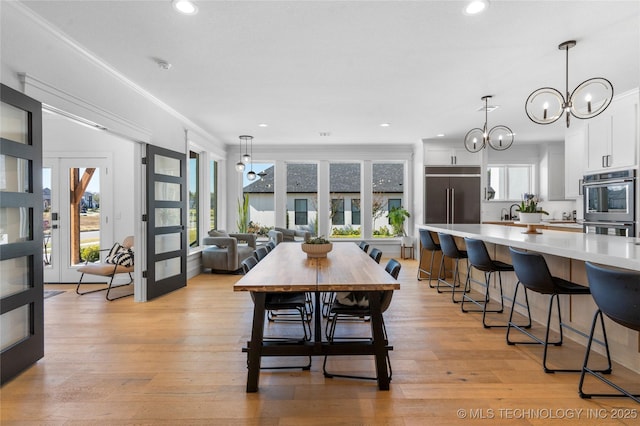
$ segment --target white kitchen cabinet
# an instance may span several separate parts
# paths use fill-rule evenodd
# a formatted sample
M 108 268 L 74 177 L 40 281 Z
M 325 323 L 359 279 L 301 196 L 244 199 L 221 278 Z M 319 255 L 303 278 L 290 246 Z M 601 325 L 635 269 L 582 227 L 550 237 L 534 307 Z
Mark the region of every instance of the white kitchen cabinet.
M 440 145 L 435 146 L 425 146 L 425 165 L 482 165 L 482 152 L 474 153 L 468 152 L 464 147 L 458 148 L 444 147 Z
M 552 201 L 565 200 L 565 177 L 564 173 L 565 165 L 565 153 L 562 145 L 558 144 L 548 147 L 548 182 L 547 180 L 548 188 L 547 193 L 548 200 Z
M 587 121 L 586 171 L 590 172 L 613 168 L 619 169 L 637 166 L 638 144 L 638 91 L 634 90 L 614 99 L 608 109 L 600 115 Z
M 564 192 L 565 199 L 574 199 L 582 195 L 582 188 L 581 188 L 584 172 L 586 140 L 586 127 L 581 123 L 577 123 L 565 132 L 564 164 L 564 175 L 565 179 Z

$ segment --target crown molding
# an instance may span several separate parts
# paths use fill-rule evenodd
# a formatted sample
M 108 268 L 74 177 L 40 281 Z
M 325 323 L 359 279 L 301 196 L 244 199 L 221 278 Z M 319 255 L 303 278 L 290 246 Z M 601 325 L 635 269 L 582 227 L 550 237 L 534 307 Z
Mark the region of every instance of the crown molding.
M 75 51 L 89 62 L 103 70 L 129 89 L 146 99 L 178 120 L 186 127 L 190 130 L 200 134 L 211 141 L 215 141 L 217 139 L 207 131 L 173 108 L 128 78 L 97 55 L 85 47 L 69 36 L 60 29 L 49 22 L 36 13 L 20 1 L 9 2 L 26 17 L 64 43 Z

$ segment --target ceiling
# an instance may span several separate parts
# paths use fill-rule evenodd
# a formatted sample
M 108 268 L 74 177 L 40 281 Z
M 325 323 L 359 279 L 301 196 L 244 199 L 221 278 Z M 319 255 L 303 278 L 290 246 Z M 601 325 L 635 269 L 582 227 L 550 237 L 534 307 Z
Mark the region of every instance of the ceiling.
M 500 107 L 488 115 L 489 127 L 502 123 L 516 132 L 516 143 L 564 140 L 563 120 L 543 127 L 527 119 L 523 105 L 530 91 L 548 85 L 564 92 L 565 56 L 557 44 L 574 38 L 579 43 L 569 51 L 569 91 L 587 78 L 606 77 L 613 83 L 615 94 L 640 86 L 640 1 L 494 1 L 482 15 L 468 16 L 462 13 L 463 1 L 195 1 L 200 13 L 190 17 L 175 13 L 170 1 L 26 1 L 25 5 L 149 93 L 159 99 L 226 144 L 237 143 L 239 134 L 251 134 L 259 144 L 412 144 L 421 139 L 436 139 L 441 132 L 447 140 L 461 142 L 469 129 L 484 126 L 483 95 L 494 95 L 490 103 Z M 157 65 L 158 58 L 173 64 L 167 71 Z

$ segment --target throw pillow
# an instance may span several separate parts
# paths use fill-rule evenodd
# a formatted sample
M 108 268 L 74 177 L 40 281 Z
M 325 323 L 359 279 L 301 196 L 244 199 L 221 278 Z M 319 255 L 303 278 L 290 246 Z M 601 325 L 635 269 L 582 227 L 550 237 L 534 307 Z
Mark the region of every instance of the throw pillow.
M 134 265 L 134 255 L 132 251 L 130 250 L 120 251 L 115 257 L 113 263 L 123 266 L 128 267 L 130 267 Z
M 222 230 L 210 230 L 208 234 L 212 237 L 229 237 L 229 235 L 226 231 Z
M 106 263 L 116 263 L 115 261 L 115 257 L 123 250 L 127 250 L 127 249 L 117 242 L 112 246 L 112 247 L 106 257 L 105 260 Z

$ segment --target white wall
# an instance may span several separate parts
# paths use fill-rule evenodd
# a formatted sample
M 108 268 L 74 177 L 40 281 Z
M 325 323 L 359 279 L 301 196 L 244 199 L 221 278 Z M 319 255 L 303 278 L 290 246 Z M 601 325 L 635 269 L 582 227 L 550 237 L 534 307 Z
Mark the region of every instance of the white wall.
M 109 202 L 112 209 L 112 235 L 101 235 L 107 245 L 114 241 L 120 241 L 126 236 L 134 234 L 134 195 L 131 189 L 134 178 L 135 159 L 134 152 L 135 143 L 108 133 L 83 126 L 62 117 L 44 114 L 43 121 L 43 156 L 51 158 L 63 158 L 71 156 L 75 158 L 89 157 L 98 158 L 108 158 L 112 164 L 111 177 L 113 200 L 102 199 L 103 202 Z

